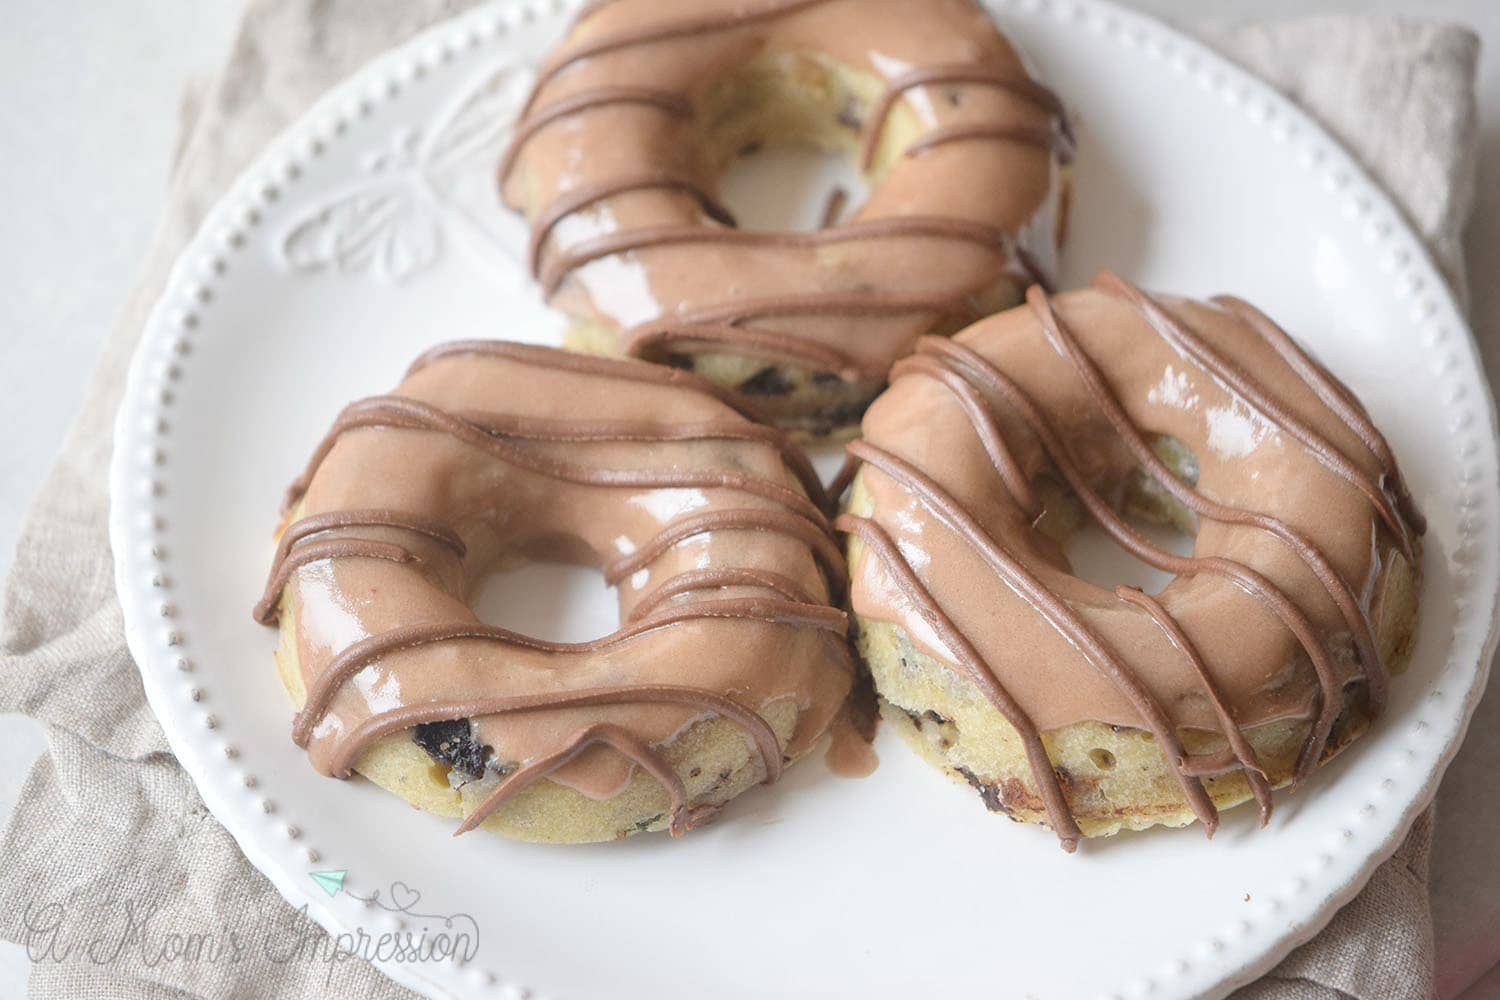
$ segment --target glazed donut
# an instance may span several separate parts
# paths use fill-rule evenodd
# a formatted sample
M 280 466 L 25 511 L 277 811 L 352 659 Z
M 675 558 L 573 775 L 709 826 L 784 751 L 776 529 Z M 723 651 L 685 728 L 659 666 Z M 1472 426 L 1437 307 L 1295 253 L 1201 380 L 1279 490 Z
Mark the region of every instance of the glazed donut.
M 393 394 L 360 400 L 344 410 L 289 493 L 287 515 L 256 620 L 280 626 L 279 673 L 298 710 L 292 733 L 320 773 L 341 778 L 357 771 L 423 809 L 520 839 L 550 842 L 598 841 L 661 828 L 679 835 L 749 786 L 770 781 L 821 737 L 851 688 L 844 613 L 831 606 L 845 585 L 842 555 L 821 508 L 822 490 L 805 456 L 778 430 L 751 420 L 741 400 L 694 375 L 657 366 L 495 341 L 444 344 L 420 357 Z M 466 601 L 486 576 L 530 560 L 564 561 L 599 567 L 618 592 L 621 627 L 592 643 L 551 643 L 481 623 Z
M 857 642 L 883 701 L 882 713 L 930 761 L 977 789 L 990 809 L 1051 826 L 1070 851 L 1081 837 L 1200 820 L 1211 836 L 1221 808 L 1255 797 L 1266 822 L 1273 788 L 1299 780 L 1358 736 L 1385 702 L 1388 671 L 1403 668 L 1416 626 L 1422 521 L 1386 442 L 1350 392 L 1253 306 L 1226 296 L 1208 303 L 1149 295 L 1105 271 L 1090 288 L 1053 297 L 1033 287 L 1026 306 L 986 319 L 951 339 L 928 338 L 892 371 L 892 384 L 863 418 L 863 440 L 850 443 L 852 491 L 836 527 L 847 534 Z M 1160 593 L 1100 585 L 1073 574 L 1064 546 L 1087 519 L 1138 559 L 1174 576 Z M 1172 525 L 1193 539 L 1191 555 L 1178 555 L 1140 525 Z
M 611 0 L 587 5 L 561 45 L 543 64 L 499 170 L 504 201 L 527 216 L 532 230 L 530 263 L 546 294 L 571 319 L 567 346 L 593 353 L 634 356 L 695 370 L 719 384 L 750 394 L 776 422 L 811 436 L 851 428 L 895 361 L 924 333 L 951 333 L 976 317 L 1018 303 L 1027 284 L 1047 281 L 1055 265 L 1071 140 L 1058 98 L 1030 78 L 1017 54 L 973 0 Z M 741 230 L 715 196 L 719 173 L 740 152 L 779 141 L 810 144 L 856 155 L 870 183 L 870 197 L 848 220 L 803 233 Z

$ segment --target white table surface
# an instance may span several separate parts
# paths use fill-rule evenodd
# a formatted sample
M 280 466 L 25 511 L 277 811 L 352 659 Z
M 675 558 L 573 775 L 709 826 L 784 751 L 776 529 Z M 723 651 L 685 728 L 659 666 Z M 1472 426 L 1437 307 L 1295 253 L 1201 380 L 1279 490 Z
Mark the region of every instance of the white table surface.
M 6 0 L 6 27 L 0 37 L 0 190 L 10 195 L 6 225 L 0 228 L 0 259 L 7 329 L 0 336 L 0 458 L 0 576 L 8 569 L 26 506 L 38 488 L 79 401 L 101 340 L 112 324 L 137 271 L 163 203 L 180 96 L 190 78 L 212 73 L 226 54 L 240 6 L 235 0 L 151 0 L 145 3 L 82 3 L 77 0 Z M 1493 863 L 1495 828 L 1500 822 L 1500 757 L 1465 750 L 1452 766 L 1440 793 L 1433 885 L 1440 995 L 1471 1000 L 1500 997 L 1500 867 Z M 1500 0 L 1131 0 L 1142 9 L 1185 23 L 1294 16 L 1315 11 L 1387 11 L 1464 22 L 1478 29 L 1491 56 L 1481 66 L 1482 149 L 1478 201 L 1469 237 L 1475 328 L 1484 344 L 1492 380 L 1500 370 L 1500 283 L 1492 279 L 1500 254 L 1500 55 Z M 0 816 L 8 817 L 30 764 L 46 745 L 39 726 L 19 716 L 0 716 Z M 0 944 L 0 996 L 22 996 L 27 973 L 25 954 L 17 945 Z M 1493 686 L 1473 726 L 1500 727 L 1500 686 Z

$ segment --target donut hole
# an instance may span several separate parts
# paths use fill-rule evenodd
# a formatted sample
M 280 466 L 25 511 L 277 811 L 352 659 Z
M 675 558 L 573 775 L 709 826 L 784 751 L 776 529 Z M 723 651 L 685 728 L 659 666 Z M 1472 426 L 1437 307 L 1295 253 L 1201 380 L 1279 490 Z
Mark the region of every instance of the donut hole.
M 839 208 L 831 222 L 840 221 L 863 196 L 865 184 L 846 156 L 798 142 L 754 145 L 733 158 L 719 177 L 720 200 L 733 213 L 740 229 L 771 231 L 813 230 L 822 227 L 829 206 Z M 832 201 L 838 192 L 845 192 L 841 204 Z
M 1186 536 L 1194 536 L 1197 530 L 1197 517 L 1179 502 L 1155 477 L 1142 466 L 1138 466 L 1126 476 L 1123 488 L 1122 503 L 1125 510 L 1139 519 L 1152 523 L 1170 526 Z M 1152 449 L 1159 459 L 1187 486 L 1196 486 L 1199 476 L 1199 463 L 1197 457 L 1186 444 L 1174 437 L 1159 435 L 1152 438 Z
M 1049 518 L 1039 527 L 1062 545 L 1074 576 L 1112 590 L 1122 584 L 1156 595 L 1174 578 L 1172 574 L 1159 570 L 1129 552 L 1087 514 L 1076 497 L 1068 493 L 1057 499 L 1060 488 L 1052 487 L 1053 499 L 1048 502 Z M 1196 541 L 1197 523 L 1194 514 L 1178 502 L 1146 468 L 1139 466 L 1128 471 L 1114 490 L 1113 506 L 1120 517 L 1149 542 L 1176 555 L 1191 555 Z M 1153 451 L 1184 483 L 1195 485 L 1199 470 L 1196 456 L 1179 439 L 1159 435 L 1152 442 Z M 1043 483 L 1042 492 L 1047 495 L 1050 487 Z
M 697 147 L 704 175 L 717 177 L 718 194 L 743 230 L 810 230 L 853 213 L 866 194 L 866 184 L 857 165 L 863 123 L 881 85 L 876 78 L 816 52 L 772 51 L 762 54 L 715 80 L 706 92 L 697 117 L 700 133 Z M 826 218 L 835 191 L 843 192 L 842 208 Z
M 615 591 L 606 584 L 602 573 L 596 568 L 568 563 L 536 561 L 490 572 L 478 582 L 471 593 L 470 604 L 480 621 L 539 639 L 554 642 L 587 642 L 610 634 L 620 627 L 618 603 Z
M 1094 521 L 1088 519 L 1067 543 L 1066 554 L 1074 576 L 1111 590 L 1119 586 L 1135 587 L 1149 594 L 1158 594 L 1174 578 L 1172 574 L 1157 569 L 1128 552 Z M 1194 544 L 1194 537 L 1169 526 L 1151 522 L 1129 512 L 1122 512 L 1127 522 L 1143 536 L 1156 545 L 1179 555 L 1191 554 Z

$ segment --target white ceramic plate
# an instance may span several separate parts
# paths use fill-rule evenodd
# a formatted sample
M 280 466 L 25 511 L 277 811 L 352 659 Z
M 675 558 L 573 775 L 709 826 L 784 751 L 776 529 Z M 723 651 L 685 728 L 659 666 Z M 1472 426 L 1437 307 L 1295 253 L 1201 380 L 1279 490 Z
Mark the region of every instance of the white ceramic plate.
M 1150 286 L 1196 294 L 1232 291 L 1257 301 L 1309 343 L 1364 399 L 1388 433 L 1430 518 L 1422 624 L 1413 668 L 1395 684 L 1389 713 L 1363 742 L 1278 806 L 1269 830 L 1237 809 L 1211 844 L 1195 829 L 1124 836 L 1065 856 L 1048 831 L 1006 823 L 884 737 L 879 772 L 864 781 L 839 780 L 814 760 L 735 802 L 720 823 L 675 842 L 659 837 L 562 850 L 449 834 L 449 822 L 418 814 L 368 784 L 318 778 L 288 739 L 289 710 L 270 665 L 273 635 L 249 619 L 265 573 L 279 494 L 344 402 L 389 388 L 419 349 L 444 339 L 487 335 L 548 341 L 558 330 L 514 262 L 523 227 L 495 203 L 491 171 L 529 69 L 564 27 L 566 10 L 511 2 L 462 16 L 382 58 L 326 98 L 268 151 L 212 212 L 181 260 L 140 345 L 117 426 L 111 531 L 129 639 L 154 709 L 209 806 L 282 893 L 330 929 L 435 934 L 434 915 L 470 915 L 479 945 L 467 962 L 384 962 L 393 978 L 431 994 L 501 995 L 524 988 L 544 997 L 970 995 L 1061 997 L 1217 995 L 1259 973 L 1319 928 L 1397 844 L 1460 741 L 1490 660 L 1500 558 L 1500 508 L 1493 409 L 1467 328 L 1443 282 L 1393 206 L 1315 125 L 1262 84 L 1152 20 L 1089 0 L 1001 0 L 994 13 L 1076 111 L 1081 134 L 1067 284 L 1108 264 Z M 555 633 L 597 627 L 604 589 L 561 572 L 583 613 L 570 619 L 540 586 L 517 624 Z M 345 890 L 330 898 L 308 872 L 347 870 Z M 359 903 L 376 889 L 408 906 L 402 915 Z

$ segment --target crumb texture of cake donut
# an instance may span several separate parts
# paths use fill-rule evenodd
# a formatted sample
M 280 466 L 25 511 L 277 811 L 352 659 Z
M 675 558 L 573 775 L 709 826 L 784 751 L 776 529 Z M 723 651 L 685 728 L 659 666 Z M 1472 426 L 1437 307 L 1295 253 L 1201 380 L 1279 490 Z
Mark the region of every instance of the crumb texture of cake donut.
M 813 437 L 851 428 L 893 364 L 923 334 L 951 333 L 981 315 L 1017 304 L 1027 286 L 1052 275 L 1061 231 L 1071 137 L 1059 99 L 1031 78 L 1017 53 L 973 0 L 611 0 L 587 4 L 558 48 L 542 65 L 499 170 L 503 198 L 531 222 L 530 264 L 547 297 L 571 318 L 568 346 L 593 353 L 635 356 L 683 367 L 753 396 L 776 422 Z M 718 178 L 734 156 L 776 142 L 808 144 L 855 157 L 870 185 L 869 197 L 850 216 L 813 231 L 742 230 L 717 198 Z
M 1025 306 L 988 318 L 951 338 L 927 338 L 893 369 L 891 387 L 870 407 L 839 484 L 853 480 L 836 528 L 847 534 L 856 640 L 882 699 L 882 713 L 928 760 L 977 790 L 988 807 L 1022 821 L 1047 823 L 1071 851 L 1081 837 L 1199 820 L 1211 837 L 1221 809 L 1254 797 L 1268 821 L 1272 789 L 1299 780 L 1358 736 L 1385 704 L 1389 674 L 1404 667 L 1416 628 L 1420 537 L 1426 528 L 1385 440 L 1350 391 L 1260 311 L 1232 296 L 1205 302 L 1149 294 L 1104 271 L 1090 288 L 1054 296 L 1032 287 Z M 1074 574 L 1067 543 L 1090 524 L 1140 561 L 1172 576 L 1160 593 L 1101 585 Z M 1171 528 L 1192 539 L 1190 554 L 1171 547 Z
M 662 828 L 679 835 L 745 789 L 774 779 L 823 735 L 849 693 L 853 671 L 840 602 L 846 578 L 841 552 L 822 509 L 823 492 L 805 456 L 780 430 L 749 418 L 742 400 L 696 376 L 660 366 L 495 341 L 440 345 L 418 359 L 394 392 L 346 406 L 293 487 L 258 620 L 280 626 L 279 672 L 297 711 L 292 734 L 320 773 L 341 778 L 355 770 L 421 808 L 518 839 L 586 843 Z M 535 559 L 596 566 L 618 593 L 621 626 L 589 643 L 552 643 L 480 622 L 468 600 L 485 578 Z

